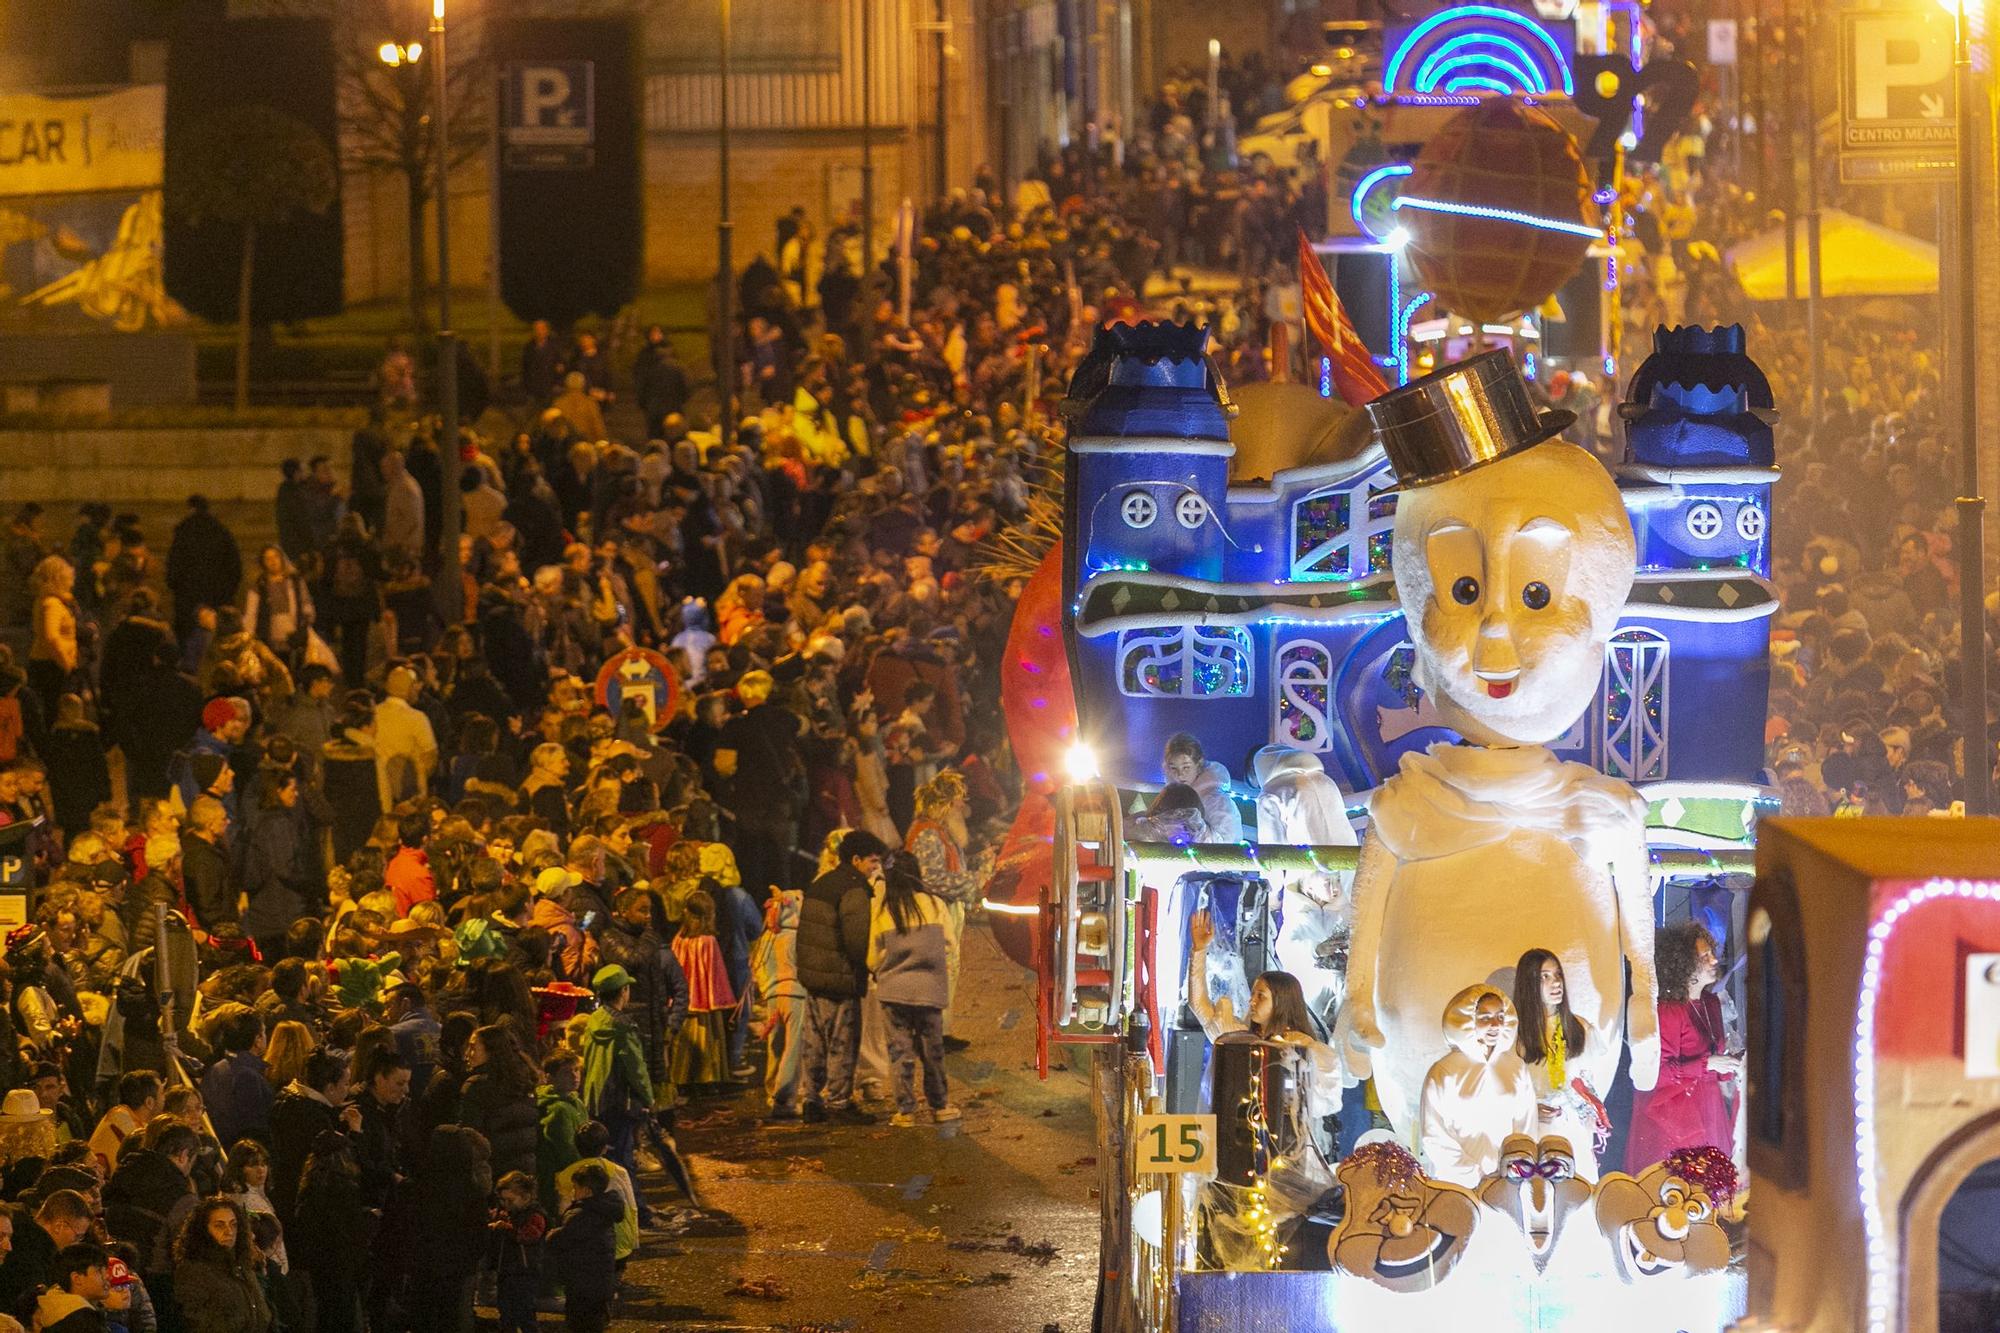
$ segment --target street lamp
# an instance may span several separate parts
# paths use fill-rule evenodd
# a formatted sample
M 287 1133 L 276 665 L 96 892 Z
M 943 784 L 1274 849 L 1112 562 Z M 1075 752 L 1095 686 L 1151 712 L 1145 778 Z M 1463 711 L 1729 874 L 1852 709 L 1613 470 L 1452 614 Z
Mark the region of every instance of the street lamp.
M 437 601 L 441 618 L 447 626 L 462 622 L 463 588 L 459 541 L 462 524 L 460 481 L 463 466 L 460 436 L 458 389 L 458 341 L 450 319 L 449 192 L 448 70 L 445 41 L 445 0 L 432 0 L 432 19 L 429 31 L 436 56 L 434 78 L 435 100 L 433 146 L 437 228 L 439 329 L 437 351 L 438 355 L 439 449 L 442 478 L 440 514 L 440 586 Z
M 1974 816 L 1993 814 L 1991 780 L 1994 754 L 1987 728 L 1988 656 L 1985 637 L 1983 525 L 1985 502 L 1980 492 L 1977 403 L 1976 237 L 1979 229 L 1978 114 L 1977 84 L 1971 57 L 1972 38 L 1967 0 L 1939 0 L 1955 20 L 1955 85 L 1958 104 L 1956 168 L 1957 239 L 1956 254 L 1957 322 L 1954 351 L 1960 442 L 1961 494 L 1956 500 L 1960 586 L 1961 701 L 1966 813 Z
M 378 56 L 383 63 L 391 68 L 398 68 L 417 63 L 422 57 L 424 48 L 421 42 L 402 44 L 390 41 L 384 42 L 378 50 Z

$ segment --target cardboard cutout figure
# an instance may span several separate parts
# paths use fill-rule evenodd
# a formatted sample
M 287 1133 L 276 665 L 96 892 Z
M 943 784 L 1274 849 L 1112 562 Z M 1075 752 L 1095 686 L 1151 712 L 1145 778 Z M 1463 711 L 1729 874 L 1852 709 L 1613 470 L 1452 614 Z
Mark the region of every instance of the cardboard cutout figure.
M 1555 1256 L 1565 1248 L 1565 1238 L 1595 1231 L 1590 1207 L 1593 1191 L 1591 1184 L 1578 1176 L 1573 1150 L 1567 1138 L 1551 1136 L 1537 1140 L 1526 1134 L 1510 1136 L 1502 1146 L 1499 1168 L 1482 1183 L 1478 1197 L 1485 1206 L 1507 1216 L 1520 1229 L 1537 1273 L 1547 1273 Z
M 1397 1144 L 1379 1143 L 1364 1146 L 1342 1162 L 1336 1174 L 1346 1193 L 1346 1213 L 1328 1244 L 1333 1269 L 1392 1291 L 1407 1293 L 1427 1290 L 1445 1279 L 1464 1255 L 1480 1214 L 1470 1191 L 1425 1179 L 1414 1156 Z
M 1616 1272 L 1628 1284 L 1670 1277 L 1695 1277 L 1724 1271 L 1730 1260 L 1730 1243 L 1718 1219 L 1718 1209 L 1734 1192 L 1737 1174 L 1725 1154 L 1715 1148 L 1680 1150 L 1635 1178 L 1623 1173 L 1608 1173 L 1599 1182 L 1595 1209 L 1598 1223 L 1610 1243 Z
M 1415 679 L 1440 717 L 1469 741 L 1410 756 L 1376 794 L 1353 894 L 1354 929 L 1342 1030 L 1351 1071 L 1374 1075 L 1379 1102 L 1401 1135 L 1413 1135 L 1424 1073 L 1445 1052 L 1435 1017 L 1469 977 L 1487 977 L 1533 947 L 1547 947 L 1562 960 L 1573 1009 L 1606 1037 L 1583 1061 L 1592 1086 L 1610 1085 L 1622 1036 L 1631 1043 L 1633 1084 L 1650 1089 L 1658 1073 L 1652 898 L 1644 836 L 1645 803 L 1629 785 L 1553 757 L 1543 746 L 1566 731 L 1594 698 L 1606 647 L 1634 578 L 1634 542 L 1626 510 L 1607 472 L 1587 451 L 1551 438 L 1570 421 L 1564 412 L 1535 418 L 1517 369 L 1502 351 L 1444 369 L 1375 401 L 1368 409 L 1401 481 L 1392 552 L 1395 577 L 1415 651 Z M 1631 1002 L 1622 1007 L 1626 964 L 1631 968 Z

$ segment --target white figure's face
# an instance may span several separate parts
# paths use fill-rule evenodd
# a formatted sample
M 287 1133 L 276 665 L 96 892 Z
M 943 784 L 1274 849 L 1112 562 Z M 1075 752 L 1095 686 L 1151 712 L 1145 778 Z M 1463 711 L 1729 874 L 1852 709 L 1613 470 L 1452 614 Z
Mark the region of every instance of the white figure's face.
M 1405 492 L 1399 499 L 1394 536 L 1395 577 L 1416 651 L 1416 678 L 1446 722 L 1471 741 L 1487 745 L 1540 745 L 1561 736 L 1589 704 L 1601 675 L 1604 648 L 1634 578 L 1635 543 L 1623 502 L 1604 467 L 1580 447 L 1551 441 L 1451 480 Z

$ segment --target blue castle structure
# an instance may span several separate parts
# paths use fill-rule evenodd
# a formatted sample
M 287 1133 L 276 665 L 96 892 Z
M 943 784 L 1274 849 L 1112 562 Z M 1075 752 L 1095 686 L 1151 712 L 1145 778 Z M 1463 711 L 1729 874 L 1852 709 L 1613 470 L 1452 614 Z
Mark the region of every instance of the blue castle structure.
M 1125 788 L 1158 784 L 1164 739 L 1185 730 L 1241 778 L 1255 749 L 1273 742 L 1311 751 L 1350 794 L 1378 786 L 1405 753 L 1451 738 L 1409 677 L 1413 654 L 1390 573 L 1394 478 L 1378 445 L 1363 442 L 1339 457 L 1232 484 L 1231 402 L 1205 354 L 1205 329 L 1143 323 L 1103 329 L 1071 383 L 1065 497 L 1065 616 L 1082 733 L 1096 748 L 1105 777 Z M 1779 606 L 1770 579 L 1770 499 L 1775 479 L 1772 394 L 1736 327 L 1660 329 L 1623 405 L 1629 453 L 1616 472 L 1636 533 L 1640 572 L 1608 652 L 1596 705 L 1551 749 L 1633 783 L 1758 785 L 1762 779 L 1770 618 Z

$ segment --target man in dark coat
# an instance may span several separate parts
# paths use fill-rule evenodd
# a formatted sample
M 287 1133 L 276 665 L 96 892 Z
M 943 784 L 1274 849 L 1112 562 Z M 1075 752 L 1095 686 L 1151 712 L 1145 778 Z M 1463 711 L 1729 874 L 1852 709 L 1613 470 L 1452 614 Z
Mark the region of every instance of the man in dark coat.
M 311 489 L 312 483 L 298 459 L 286 458 L 281 465 L 282 479 L 276 490 L 275 508 L 279 547 L 294 562 L 317 549 L 314 538 L 314 516 Z
M 647 328 L 645 344 L 634 361 L 633 376 L 635 397 L 643 413 L 649 438 L 663 438 L 665 417 L 684 410 L 689 396 L 688 378 L 661 326 L 656 324 Z
M 27 1319 L 22 1306 L 32 1307 L 38 1289 L 49 1282 L 56 1255 L 66 1246 L 90 1237 L 95 1213 L 89 1199 L 74 1190 L 60 1189 L 49 1194 L 30 1217 L 28 1209 L 9 1209 L 11 1246 L 0 1265 L 0 1314 L 18 1314 Z
M 798 981 L 808 994 L 803 1010 L 802 1078 L 803 1108 L 774 1104 L 770 1120 L 802 1118 L 811 1123 L 836 1118 L 849 1123 L 874 1123 L 874 1116 L 853 1103 L 853 1085 L 860 1038 L 860 1002 L 867 990 L 872 878 L 880 872 L 887 845 L 865 829 L 848 833 L 839 846 L 840 864 L 814 880 L 806 890 L 800 913 L 796 950 Z
M 200 1146 L 196 1132 L 185 1124 L 155 1120 L 158 1131 L 149 1126 L 142 1143 L 125 1145 L 103 1191 L 105 1228 L 113 1239 L 133 1245 L 139 1254 L 141 1273 L 150 1291 L 156 1294 L 170 1281 L 174 1266 L 173 1243 L 198 1197 L 190 1175 Z
M 266 1040 L 263 1022 L 254 1010 L 231 1014 L 220 1025 L 217 1041 L 224 1054 L 205 1071 L 201 1083 L 202 1100 L 213 1123 L 218 1142 L 230 1146 L 245 1137 L 267 1142 L 270 1132 L 270 1115 L 275 1093 L 269 1082 L 262 1054 Z M 184 838 L 184 848 L 193 840 Z
M 166 562 L 166 579 L 174 601 L 174 625 L 183 640 L 194 626 L 200 606 L 224 607 L 234 602 L 242 579 L 242 563 L 239 548 L 229 529 L 211 513 L 208 498 L 197 493 L 188 499 L 189 514 L 175 526 Z
M 611 921 L 597 941 L 602 964 L 622 966 L 632 979 L 632 998 L 625 1016 L 636 1026 L 647 1057 L 648 1072 L 657 1086 L 669 1082 L 668 1058 L 675 1038 L 689 1013 L 689 990 L 686 976 L 662 933 L 654 927 L 652 894 L 644 889 L 629 888 L 617 895 Z
M 226 924 L 238 924 L 238 887 L 232 871 L 228 844 L 229 816 L 221 801 L 210 797 L 199 797 L 189 809 L 188 826 L 182 835 L 183 885 L 198 928 L 211 934 Z

